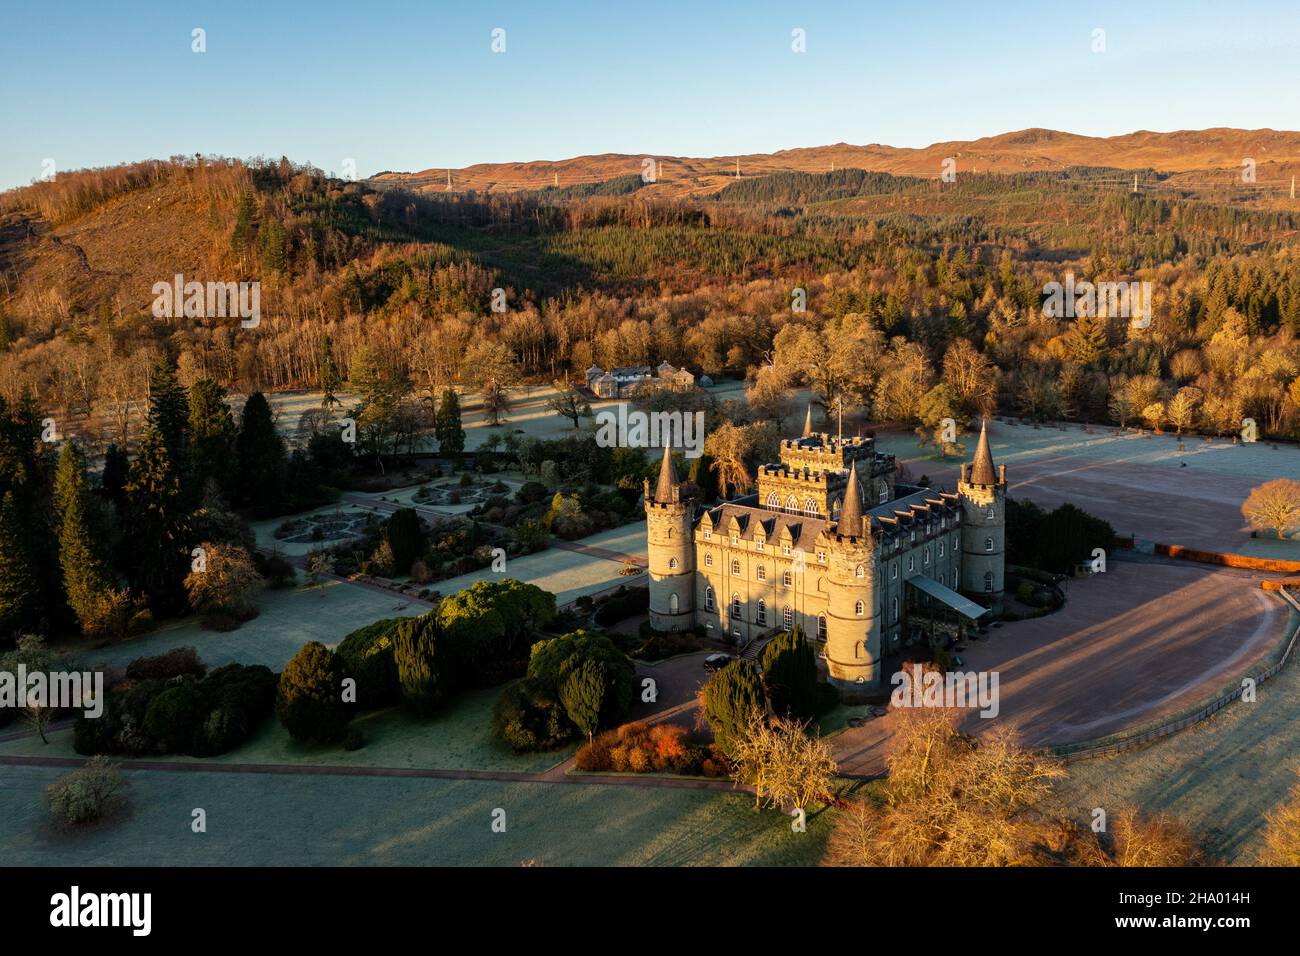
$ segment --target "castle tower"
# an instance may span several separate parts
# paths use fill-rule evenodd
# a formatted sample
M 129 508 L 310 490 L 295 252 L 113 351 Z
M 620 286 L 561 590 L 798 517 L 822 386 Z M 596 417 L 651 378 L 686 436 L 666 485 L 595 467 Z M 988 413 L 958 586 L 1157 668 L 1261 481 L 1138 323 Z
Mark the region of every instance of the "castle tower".
M 864 517 L 855 461 L 851 466 L 839 519 L 829 535 L 827 587 L 826 655 L 829 682 L 838 689 L 846 703 L 861 700 L 870 692 L 879 688 L 881 680 L 881 631 L 875 591 L 876 571 L 875 558 L 876 550 L 869 519 Z
M 963 464 L 957 488 L 963 507 L 961 579 L 961 591 L 972 599 L 996 612 L 1001 610 L 1004 587 L 1005 555 L 1006 480 L 1005 465 L 995 469 L 989 445 L 986 420 L 982 425 L 979 441 L 972 464 Z
M 665 445 L 659 476 L 652 495 L 648 479 L 644 483 L 649 567 L 649 610 L 651 626 L 657 630 L 672 631 L 689 629 L 694 623 L 693 599 L 695 579 L 692 502 L 681 500 L 680 488 L 671 459 L 671 448 Z

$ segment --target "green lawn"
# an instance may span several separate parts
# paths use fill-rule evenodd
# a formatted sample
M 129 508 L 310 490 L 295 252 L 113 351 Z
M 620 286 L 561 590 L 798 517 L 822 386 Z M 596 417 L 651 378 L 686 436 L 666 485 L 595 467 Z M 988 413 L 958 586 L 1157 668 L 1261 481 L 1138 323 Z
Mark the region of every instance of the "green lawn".
M 51 830 L 43 802 L 44 788 L 62 773 L 48 768 L 10 767 L 0 777 L 0 842 L 9 865 L 293 866 L 297 865 L 518 865 L 529 860 L 551 865 L 813 865 L 821 858 L 834 815 L 811 818 L 807 834 L 792 833 L 789 819 L 771 810 L 755 812 L 748 795 L 724 792 L 614 786 L 468 781 L 127 771 L 133 802 L 124 817 L 92 830 L 70 834 Z M 207 833 L 191 833 L 191 810 L 200 807 L 207 812 Z M 506 833 L 491 832 L 493 810 L 505 810 Z
M 545 771 L 571 756 L 577 744 L 553 752 L 516 756 L 494 736 L 491 721 L 493 707 L 502 687 L 474 691 L 457 698 L 450 707 L 429 719 L 417 719 L 395 708 L 361 715 L 350 724 L 363 732 L 367 744 L 358 750 L 348 752 L 340 745 L 303 744 L 292 739 L 273 715 L 245 745 L 230 753 L 212 758 L 195 758 L 182 755 L 170 755 L 153 759 L 206 763 L 334 765 L 459 770 L 480 770 L 531 773 Z M 70 728 L 50 735 L 50 745 L 43 745 L 37 737 L 31 736 L 0 743 L 0 753 L 30 755 L 75 756 Z

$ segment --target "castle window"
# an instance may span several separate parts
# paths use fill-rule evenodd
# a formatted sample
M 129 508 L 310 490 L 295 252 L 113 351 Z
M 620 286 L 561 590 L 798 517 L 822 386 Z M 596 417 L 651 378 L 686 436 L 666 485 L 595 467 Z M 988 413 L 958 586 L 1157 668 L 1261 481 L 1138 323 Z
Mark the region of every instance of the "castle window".
M 825 642 L 827 635 L 827 624 L 825 615 L 818 616 L 817 634 L 818 640 Z
M 669 602 L 669 611 L 672 615 L 678 613 L 679 607 L 679 599 L 677 594 L 674 593 L 670 595 Z
M 775 492 L 770 492 L 766 499 L 766 507 L 772 510 L 780 510 L 780 496 Z
M 826 559 L 826 554 L 824 550 L 817 550 L 817 559 L 819 563 L 825 563 Z
M 819 516 L 819 509 L 816 500 L 812 498 L 808 498 L 805 502 L 805 506 L 804 510 L 806 515 L 814 517 Z
M 708 567 L 712 567 L 714 562 L 713 561 L 713 555 L 711 552 L 705 554 L 705 565 Z
M 712 587 L 707 587 L 705 594 L 705 604 L 706 610 L 711 611 L 715 610 L 715 595 Z
M 952 545 L 955 550 L 959 548 L 959 534 L 954 533 L 952 540 Z
M 991 593 L 993 590 L 993 573 L 989 571 L 984 574 L 984 591 Z
M 939 580 L 940 585 L 946 585 L 946 581 L 944 573 L 940 571 Z
M 760 564 L 756 569 L 756 575 L 757 579 L 761 581 L 766 579 L 766 570 L 765 566 Z
M 891 567 L 891 579 L 897 580 L 899 572 L 899 567 L 897 562 L 894 562 Z
M 909 555 L 908 560 L 908 568 L 909 572 L 914 571 L 914 555 Z
M 711 540 L 712 536 L 712 532 L 707 530 L 703 531 L 703 538 L 706 540 Z
M 737 546 L 739 542 L 738 536 L 732 534 L 731 539 L 731 543 L 733 546 Z
M 760 625 L 766 625 L 767 622 L 765 601 L 761 599 L 758 601 L 757 612 L 757 623 Z
M 782 552 L 784 556 L 789 556 L 791 552 L 790 545 L 787 544 L 782 546 Z
M 787 498 L 786 507 L 787 511 L 792 514 L 799 514 L 799 504 L 797 499 L 793 494 Z
M 783 626 L 788 631 L 792 630 L 794 625 L 794 614 L 792 608 L 786 605 L 783 610 Z
M 863 565 L 857 565 L 855 569 L 855 577 L 860 579 L 864 577 L 865 574 Z
M 996 519 L 996 510 L 995 506 L 989 506 L 986 512 L 986 519 Z
M 760 538 L 755 539 L 756 550 L 761 551 L 765 550 L 765 543 L 764 539 Z
M 930 550 L 928 547 L 924 550 L 923 557 L 923 565 L 928 567 L 930 563 Z
M 891 604 L 891 621 L 897 622 L 898 618 L 898 597 L 893 597 Z
M 943 558 L 945 554 L 945 548 L 944 543 L 941 539 L 938 544 L 938 557 Z
M 678 568 L 678 562 L 676 558 L 670 558 L 668 564 L 669 570 L 674 570 Z
M 885 503 L 888 499 L 888 483 L 882 482 L 880 486 L 879 495 L 879 503 Z
M 782 582 L 784 587 L 788 588 L 792 586 L 792 572 L 789 570 L 785 570 L 783 574 Z
M 666 532 L 666 538 L 671 540 L 673 536 L 673 528 L 668 528 Z
M 985 542 L 985 551 L 991 554 L 994 550 L 994 539 L 991 537 L 986 537 Z
M 733 560 L 731 563 L 731 575 L 740 575 L 740 562 L 737 560 Z
M 858 616 L 863 616 L 865 609 L 865 605 L 863 601 L 860 600 L 855 603 L 855 614 Z
M 738 594 L 733 594 L 731 601 L 731 617 L 737 619 L 741 619 L 741 601 Z

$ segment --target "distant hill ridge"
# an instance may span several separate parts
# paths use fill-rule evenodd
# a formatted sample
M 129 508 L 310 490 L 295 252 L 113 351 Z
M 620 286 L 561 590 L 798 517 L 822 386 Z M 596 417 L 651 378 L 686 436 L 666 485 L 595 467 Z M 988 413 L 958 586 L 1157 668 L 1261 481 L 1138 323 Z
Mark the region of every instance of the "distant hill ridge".
M 877 144 L 853 145 L 845 143 L 779 150 L 773 153 L 703 158 L 607 153 L 556 160 L 478 164 L 458 169 L 431 167 L 414 173 L 386 171 L 371 178 L 375 182 L 408 181 L 418 190 L 467 189 L 498 191 L 590 184 L 642 173 L 645 159 L 655 160 L 656 192 L 696 195 L 716 192 L 737 175 L 754 176 L 786 171 L 817 172 L 848 168 L 933 179 L 940 178 L 946 158 L 955 160 L 957 172 L 1009 173 L 1058 170 L 1073 166 L 1149 169 L 1190 178 L 1230 180 L 1240 176 L 1243 160 L 1255 160 L 1257 178 L 1282 179 L 1300 170 L 1300 132 L 1219 128 L 1165 132 L 1140 131 L 1109 137 L 1094 137 L 1041 128 L 1032 128 L 968 141 L 940 142 L 920 149 Z

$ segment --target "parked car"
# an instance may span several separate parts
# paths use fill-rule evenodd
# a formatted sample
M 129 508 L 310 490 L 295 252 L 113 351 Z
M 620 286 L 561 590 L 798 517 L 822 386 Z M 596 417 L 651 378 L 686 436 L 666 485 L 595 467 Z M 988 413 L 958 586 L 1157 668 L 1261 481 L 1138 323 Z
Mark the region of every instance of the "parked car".
M 713 671 L 718 671 L 736 658 L 732 655 L 721 653 L 716 653 L 707 657 L 704 661 L 704 666 L 706 670 Z

